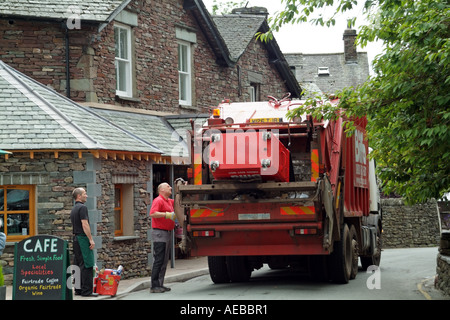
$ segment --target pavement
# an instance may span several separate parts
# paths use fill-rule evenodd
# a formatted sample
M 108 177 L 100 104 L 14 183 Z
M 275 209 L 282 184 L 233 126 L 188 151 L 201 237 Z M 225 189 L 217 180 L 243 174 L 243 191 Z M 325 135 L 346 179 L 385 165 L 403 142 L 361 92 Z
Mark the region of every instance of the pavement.
M 185 259 L 179 259 L 174 261 L 174 268 L 171 267 L 171 260 L 168 264 L 164 283 L 182 282 L 209 273 L 207 263 L 207 257 L 192 257 Z M 120 297 L 136 291 L 150 289 L 151 281 L 151 276 L 145 277 L 126 279 L 120 280 L 117 292 L 114 297 L 107 295 L 99 295 L 95 297 L 85 297 L 73 295 L 73 300 L 102 300 Z M 12 286 L 7 286 L 6 300 L 12 300 Z M 123 273 L 127 273 L 125 269 Z

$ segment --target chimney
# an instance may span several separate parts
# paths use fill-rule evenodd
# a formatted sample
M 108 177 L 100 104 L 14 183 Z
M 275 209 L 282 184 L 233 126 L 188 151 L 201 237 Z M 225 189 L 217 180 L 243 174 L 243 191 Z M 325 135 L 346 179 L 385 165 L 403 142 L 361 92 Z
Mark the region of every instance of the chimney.
M 241 7 L 243 8 L 236 8 L 232 10 L 232 14 L 239 14 L 258 15 L 263 15 L 267 18 L 269 14 L 267 9 L 264 7 L 249 7 L 251 8 L 245 7 Z
M 357 61 L 357 52 L 355 44 L 355 40 L 357 35 L 356 30 L 352 29 L 351 29 L 349 25 L 348 27 L 344 32 L 343 36 L 344 44 L 344 54 L 345 62 L 348 63 L 356 63 Z

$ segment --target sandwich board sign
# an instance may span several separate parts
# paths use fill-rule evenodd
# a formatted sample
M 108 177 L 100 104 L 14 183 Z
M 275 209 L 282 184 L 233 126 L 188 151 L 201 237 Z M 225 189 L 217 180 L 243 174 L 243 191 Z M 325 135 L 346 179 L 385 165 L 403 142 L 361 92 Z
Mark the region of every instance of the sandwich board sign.
M 13 287 L 13 300 L 72 300 L 72 294 L 71 285 L 67 286 L 67 281 L 71 277 L 67 241 L 55 236 L 47 235 L 40 235 L 27 238 L 15 244 L 14 270 Z

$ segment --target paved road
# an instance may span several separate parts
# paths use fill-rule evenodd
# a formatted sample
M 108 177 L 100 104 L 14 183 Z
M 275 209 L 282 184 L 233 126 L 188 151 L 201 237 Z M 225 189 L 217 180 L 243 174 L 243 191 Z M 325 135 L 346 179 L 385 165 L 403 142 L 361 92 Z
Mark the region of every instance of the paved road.
M 345 285 L 315 282 L 304 274 L 288 270 L 271 270 L 266 266 L 259 270 L 253 272 L 251 280 L 246 283 L 213 284 L 208 275 L 197 277 L 183 283 L 172 283 L 167 285 L 173 290 L 162 294 L 150 294 L 147 289 L 117 298 L 123 300 L 218 300 L 233 301 L 238 304 L 240 300 L 376 300 L 450 300 L 449 296 L 444 296 L 433 287 L 436 267 L 437 248 L 409 248 L 407 249 L 387 249 L 383 250 L 381 261 L 381 267 L 377 272 L 369 273 L 360 269 L 356 278 Z

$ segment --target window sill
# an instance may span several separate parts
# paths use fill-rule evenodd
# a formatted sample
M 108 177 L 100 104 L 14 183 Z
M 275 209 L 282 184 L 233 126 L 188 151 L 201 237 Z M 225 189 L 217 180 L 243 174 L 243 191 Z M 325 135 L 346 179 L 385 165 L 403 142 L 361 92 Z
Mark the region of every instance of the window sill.
M 138 236 L 118 236 L 113 238 L 113 241 L 120 241 L 133 240 L 140 239 L 140 237 Z
M 196 107 L 191 105 L 187 105 L 179 104 L 179 106 L 182 110 L 183 109 L 191 111 L 197 111 L 197 108 Z
M 138 103 L 142 101 L 138 98 L 130 97 L 126 96 L 116 95 L 116 101 L 117 99 L 121 100 L 133 102 L 138 102 Z

